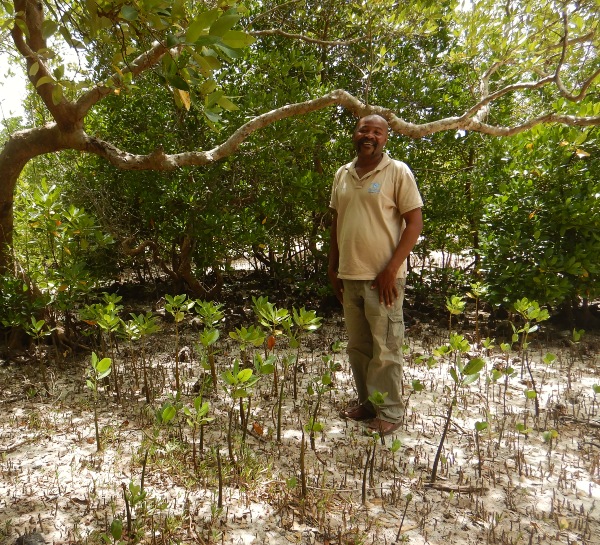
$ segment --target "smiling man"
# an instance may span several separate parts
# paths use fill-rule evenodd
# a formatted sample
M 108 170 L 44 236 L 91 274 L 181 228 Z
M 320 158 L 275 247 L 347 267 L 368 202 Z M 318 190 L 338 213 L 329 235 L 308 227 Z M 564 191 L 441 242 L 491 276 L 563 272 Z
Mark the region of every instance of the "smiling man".
M 405 163 L 390 158 L 384 151 L 388 136 L 388 123 L 382 116 L 370 115 L 359 119 L 352 138 L 357 156 L 352 162 L 340 168 L 334 178 L 330 206 L 334 214 L 331 232 L 331 243 L 328 274 L 337 298 L 343 304 L 348 338 L 347 351 L 358 395 L 358 405 L 346 408 L 340 413 L 342 417 L 365 422 L 370 432 L 388 435 L 400 427 L 404 413 L 402 395 L 402 349 L 404 333 L 403 305 L 407 258 L 417 241 L 422 229 L 422 200 L 412 173 Z M 386 394 L 384 402 L 377 410 L 367 399 L 376 392 Z

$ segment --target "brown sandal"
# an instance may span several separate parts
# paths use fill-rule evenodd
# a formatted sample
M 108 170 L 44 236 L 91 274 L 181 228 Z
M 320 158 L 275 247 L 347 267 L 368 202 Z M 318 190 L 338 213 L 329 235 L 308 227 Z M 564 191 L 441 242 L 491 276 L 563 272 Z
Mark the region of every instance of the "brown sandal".
M 339 416 L 344 419 L 350 419 L 356 421 L 364 421 L 373 419 L 375 415 L 369 408 L 362 404 L 350 407 L 340 411 Z
M 379 418 L 374 418 L 368 423 L 367 430 L 369 434 L 377 433 L 382 437 L 391 434 L 400 428 L 403 422 L 390 422 L 383 420 Z

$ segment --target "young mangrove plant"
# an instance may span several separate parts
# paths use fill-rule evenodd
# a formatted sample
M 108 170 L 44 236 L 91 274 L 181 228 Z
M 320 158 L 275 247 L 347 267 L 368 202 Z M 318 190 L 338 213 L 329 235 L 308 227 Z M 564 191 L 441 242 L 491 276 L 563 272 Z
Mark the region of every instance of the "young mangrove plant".
M 181 392 L 179 366 L 179 324 L 184 320 L 186 315 L 195 305 L 195 301 L 188 299 L 187 295 L 183 294 L 172 296 L 167 294 L 165 297 L 166 301 L 165 308 L 166 311 L 173 316 L 175 324 L 175 371 L 176 391 Z
M 252 325 L 248 328 L 244 327 L 237 328 L 233 331 L 229 332 L 229 336 L 239 344 L 240 348 L 240 356 L 243 367 L 249 367 L 251 360 L 248 353 L 248 349 L 252 346 L 256 348 L 262 346 L 265 341 L 266 336 L 263 330 L 259 327 Z
M 485 361 L 477 357 L 470 360 L 463 366 L 463 355 L 467 353 L 471 348 L 467 340 L 461 335 L 455 334 L 451 334 L 449 344 L 440 347 L 434 351 L 435 356 L 447 357 L 449 360 L 449 373 L 453 381 L 452 387 L 450 390 L 450 401 L 448 405 L 444 426 L 436 454 L 434 459 L 430 481 L 432 484 L 436 482 L 438 465 L 440 460 L 445 439 L 450 425 L 453 408 L 456 405 L 459 389 L 468 385 L 478 380 L 481 371 L 485 365 Z
M 293 368 L 293 392 L 294 400 L 297 401 L 297 373 L 299 365 L 303 333 L 315 331 L 320 327 L 322 318 L 318 317 L 315 311 L 308 311 L 303 307 L 300 309 L 293 308 L 292 316 L 295 327 L 293 332 L 289 321 L 285 323 L 287 326 L 290 348 L 297 350 L 296 357 L 296 362 Z
M 446 299 L 446 308 L 449 312 L 449 319 L 448 330 L 451 334 L 452 330 L 452 316 L 463 314 L 466 304 L 463 298 L 454 295 Z
M 143 341 L 144 338 L 153 334 L 159 331 L 160 327 L 157 321 L 157 317 L 152 315 L 152 312 L 148 311 L 146 314 L 141 313 L 138 315 L 130 313 L 131 319 L 124 323 L 124 329 L 125 333 L 132 343 L 138 341 Z M 149 379 L 149 372 L 148 365 L 146 358 L 145 346 L 144 342 L 140 342 L 140 351 L 143 382 L 143 386 L 146 402 L 150 404 L 153 398 L 153 391 L 151 382 Z
M 253 309 L 261 325 L 267 329 L 268 333 L 266 344 L 266 357 L 273 350 L 276 342 L 276 337 L 283 334 L 285 330 L 289 330 L 289 322 L 291 318 L 287 309 L 279 309 L 273 304 L 269 302 L 267 297 L 262 296 L 258 297 L 252 297 L 253 305 Z M 277 396 L 278 388 L 278 373 L 276 365 L 274 371 L 273 390 L 273 394 Z
M 215 358 L 216 352 L 214 347 L 220 336 L 220 332 L 218 329 L 210 327 L 205 327 L 199 335 L 199 345 L 201 348 L 201 356 L 202 366 L 210 372 L 212 387 L 214 394 L 217 390 L 217 375 Z
M 487 286 L 481 282 L 475 282 L 470 284 L 471 290 L 467 295 L 475 300 L 475 342 L 479 345 L 481 338 L 480 339 L 479 323 L 479 312 L 480 300 L 487 292 Z
M 522 298 L 514 303 L 515 310 L 525 321 L 521 327 L 517 327 L 512 322 L 513 334 L 512 339 L 513 343 L 519 342 L 519 349 L 521 360 L 521 379 L 523 379 L 524 371 L 524 365 L 528 372 L 531 384 L 531 387 L 525 391 L 526 398 L 534 400 L 535 412 L 536 418 L 539 417 L 539 404 L 538 393 L 529 358 L 529 334 L 536 332 L 539 328 L 539 323 L 549 319 L 549 312 L 545 309 L 541 309 L 537 301 L 530 301 L 526 298 Z
M 323 394 L 331 389 L 331 377 L 329 373 L 322 374 L 322 376 L 312 379 L 307 388 L 308 395 L 316 395 L 316 400 L 312 409 L 308 424 L 305 426 L 305 430 L 309 433 L 311 448 L 315 451 L 315 433 L 323 430 L 323 425 L 318 420 L 318 414 L 321 406 L 321 402 Z
M 92 398 L 94 414 L 95 435 L 97 448 L 97 451 L 101 451 L 102 447 L 100 437 L 98 419 L 98 391 L 100 381 L 111 373 L 111 366 L 112 362 L 110 358 L 105 358 L 99 359 L 95 352 L 92 352 L 91 359 L 91 367 L 88 371 L 86 381 L 86 386 L 92 393 Z
M 385 402 L 386 397 L 389 396 L 387 392 L 382 393 L 378 391 L 374 391 L 369 397 L 368 395 L 368 400 L 375 411 L 376 417 L 380 419 L 381 413 L 381 409 Z M 385 445 L 385 436 L 375 432 L 371 435 L 381 439 L 381 443 Z
M 504 385 L 502 397 L 503 399 L 503 414 L 507 415 L 506 402 L 509 379 L 514 377 L 518 374 L 510 364 L 510 357 L 511 345 L 508 343 L 501 343 L 500 348 L 504 356 L 503 362 L 495 365 L 491 372 L 491 381 L 495 383 L 499 381 L 504 376 Z
M 120 303 L 122 297 L 116 294 L 110 294 L 103 292 L 103 303 L 97 303 L 86 307 L 82 313 L 88 324 L 97 326 L 100 333 L 100 348 L 103 355 L 110 354 L 112 365 L 112 372 L 116 395 L 118 403 L 120 400 L 120 386 L 118 369 L 115 358 L 116 341 L 116 337 L 120 330 L 123 323 L 119 315 L 123 307 Z
M 26 328 L 27 334 L 34 339 L 35 357 L 40 367 L 42 381 L 45 391 L 45 395 L 49 395 L 51 393 L 49 384 L 47 379 L 46 366 L 45 362 L 41 356 L 40 349 L 40 343 L 42 338 L 51 335 L 52 330 L 46 326 L 46 322 L 42 319 L 38 320 L 32 315 L 31 321 Z
M 486 421 L 478 421 L 474 423 L 475 434 L 474 432 L 475 440 L 475 444 L 477 453 L 478 463 L 478 475 L 480 479 L 482 476 L 482 461 L 480 445 L 480 433 L 489 428 L 489 423 Z
M 192 430 L 192 460 L 195 473 L 198 471 L 197 458 L 196 438 L 198 430 L 203 435 L 203 427 L 214 419 L 208 416 L 210 405 L 208 402 L 204 402 L 201 395 L 198 395 L 194 400 L 192 407 L 184 407 L 183 411 L 186 418 L 187 423 Z M 200 439 L 200 456 L 203 452 L 203 437 Z
M 239 360 L 235 358 L 232 370 L 225 371 L 220 375 L 225 383 L 224 387 L 231 399 L 232 403 L 229 412 L 229 421 L 227 437 L 229 457 L 233 465 L 235 462 L 235 458 L 233 452 L 233 441 L 232 437 L 233 415 L 235 410 L 236 402 L 240 401 L 240 419 L 243 426 L 245 422 L 243 406 L 241 403 L 242 398 L 250 398 L 252 388 L 260 378 L 255 376 L 252 369 L 240 369 Z
M 203 348 L 203 361 L 207 362 L 211 375 L 213 390 L 216 394 L 217 388 L 217 375 L 215 359 L 216 352 L 214 346 L 220 336 L 220 332 L 217 326 L 224 318 L 224 313 L 222 310 L 223 304 L 208 301 L 196 300 L 195 306 L 195 310 L 204 326 L 203 330 L 200 334 L 199 339 L 200 343 Z

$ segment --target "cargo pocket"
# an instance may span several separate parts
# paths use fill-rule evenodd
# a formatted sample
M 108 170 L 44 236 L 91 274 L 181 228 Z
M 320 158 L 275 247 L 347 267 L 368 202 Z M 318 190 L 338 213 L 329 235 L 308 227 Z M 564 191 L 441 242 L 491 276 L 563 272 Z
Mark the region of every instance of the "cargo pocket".
M 398 312 L 393 312 L 388 315 L 388 326 L 386 342 L 386 346 L 391 350 L 397 350 L 401 349 L 404 339 L 404 322 L 402 309 Z

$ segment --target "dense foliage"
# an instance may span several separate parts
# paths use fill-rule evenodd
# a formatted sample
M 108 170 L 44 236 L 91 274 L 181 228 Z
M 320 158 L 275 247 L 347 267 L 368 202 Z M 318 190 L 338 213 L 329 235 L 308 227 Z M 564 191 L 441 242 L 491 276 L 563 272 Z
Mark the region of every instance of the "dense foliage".
M 416 4 L 310 2 L 256 3 L 229 8 L 159 2 L 126 3 L 110 2 L 91 14 L 71 4 L 55 28 L 47 21 L 44 38 L 60 33 L 67 43 L 87 52 L 79 84 L 70 86 L 64 59 L 47 57 L 55 63 L 53 105 L 102 79 L 108 90 L 85 117 L 83 129 L 104 142 L 115 142 L 128 153 L 148 156 L 215 149 L 251 118 L 343 88 L 367 104 L 381 104 L 416 125 L 456 119 L 456 112 L 470 111 L 474 98 L 496 89 L 493 105 L 480 101 L 475 119 L 501 128 L 522 123 L 549 109 L 568 115 L 598 116 L 594 84 L 599 62 L 593 39 L 586 47 L 566 49 L 567 38 L 596 32 L 598 17 L 590 3 L 571 7 L 561 20 L 551 2 L 523 10 L 523 17 L 480 1 L 463 10 L 454 2 Z M 6 277 L 4 286 L 24 286 L 60 319 L 84 300 L 92 287 L 135 274 L 141 280 L 167 276 L 176 291 L 217 298 L 224 277 L 241 258 L 249 266 L 266 271 L 275 280 L 323 294 L 328 290 L 324 272 L 329 234 L 329 187 L 336 168 L 353 157 L 349 137 L 356 118 L 346 109 L 330 108 L 280 120 L 246 136 L 236 153 L 201 168 L 139 170 L 117 168 L 102 156 L 68 152 L 38 156 L 25 167 L 16 190 L 14 255 L 22 273 Z M 394 134 L 388 144 L 389 154 L 410 164 L 425 200 L 425 232 L 413 255 L 411 283 L 414 294 L 428 299 L 466 292 L 473 281 L 484 283 L 487 301 L 508 306 L 523 296 L 544 304 L 576 306 L 597 297 L 600 255 L 597 129 L 532 125 L 533 129 L 507 139 L 495 139 L 470 130 L 437 130 L 418 140 Z M 149 44 L 150 30 L 182 54 L 167 54 L 152 69 L 131 75 L 129 64 Z M 48 121 L 47 100 L 33 92 L 27 102 L 26 128 Z M 533 84 L 534 76 L 553 67 L 562 68 L 561 98 Z M 24 316 L 22 296 L 7 295 L 1 320 L 12 327 Z M 8 142 L 19 126 L 15 120 L 5 120 L 4 142 Z M 66 34 L 67 15 L 80 23 L 78 37 Z M 2 29 L 10 27 L 11 2 L 3 2 Z M 113 40 L 116 27 L 133 44 L 124 49 Z M 558 31 L 564 32 L 562 60 L 557 61 Z M 582 87 L 581 95 L 569 97 L 566 88 Z M 120 65 L 121 82 L 110 75 L 114 65 Z M 43 67 L 29 66 L 30 75 Z M 504 92 L 513 85 L 520 93 Z

